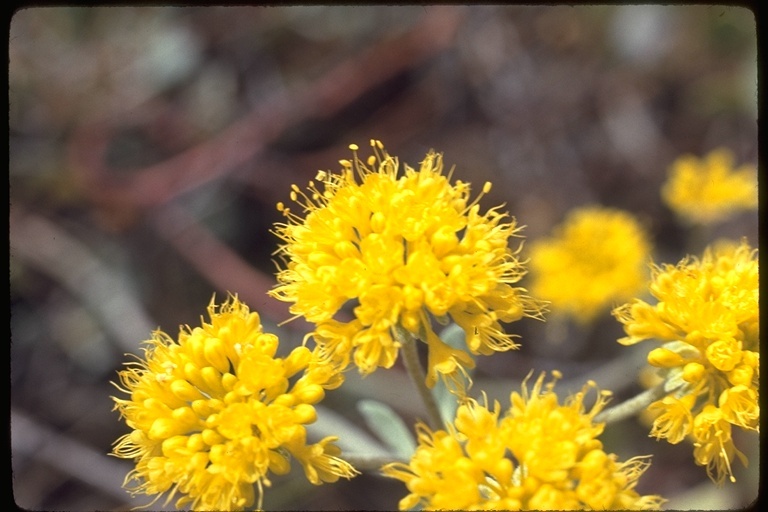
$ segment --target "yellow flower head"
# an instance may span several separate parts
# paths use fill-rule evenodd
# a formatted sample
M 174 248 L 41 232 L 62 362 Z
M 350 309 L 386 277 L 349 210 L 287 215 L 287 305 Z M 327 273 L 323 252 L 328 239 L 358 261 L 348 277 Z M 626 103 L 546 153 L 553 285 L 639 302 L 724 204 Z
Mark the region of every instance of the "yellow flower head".
M 469 184 L 459 181 L 452 185 L 449 176 L 443 176 L 442 155 L 429 151 L 418 171 L 406 165 L 402 173 L 397 159 L 388 155 L 380 141 L 371 141 L 374 153 L 364 164 L 357 156 L 357 146 L 352 144 L 353 160 L 341 160 L 341 174 L 319 173 L 316 179 L 322 183 L 322 191 L 312 182 L 306 195 L 294 185 L 291 198 L 302 206 L 304 218 L 278 204 L 289 222 L 277 226 L 276 234 L 284 243 L 277 251 L 284 257 L 285 267 L 278 274 L 278 285 L 272 292 L 273 297 L 292 303 L 291 312 L 317 324 L 313 334 L 322 354 L 344 368 L 353 361 L 363 375 L 395 363 L 400 345 L 394 330 L 404 329 L 428 344 L 430 357 L 427 382 L 433 386 L 438 374 L 448 375 L 475 363 L 468 353 L 446 345 L 433 331 L 432 319 L 444 323 L 451 319 L 465 330 L 467 346 L 474 355 L 517 348 L 511 335 L 504 332 L 499 324 L 541 314 L 541 305 L 524 294 L 525 290 L 514 286 L 526 272 L 522 263 L 507 244 L 520 228 L 496 207 L 481 215 L 477 200 L 469 201 Z M 353 306 L 354 318 L 347 322 L 338 315 L 346 305 Z M 490 190 L 488 182 L 482 192 Z
M 534 295 L 550 302 L 552 312 L 570 316 L 582 324 L 588 323 L 616 302 L 628 300 L 643 288 L 647 280 L 647 265 L 651 249 L 651 245 L 643 227 L 631 214 L 617 209 L 589 205 L 572 211 L 561 225 L 556 227 L 552 236 L 532 243 L 529 249 L 531 278 L 531 290 Z
M 648 466 L 645 456 L 619 462 L 616 455 L 606 453 L 597 437 L 603 432 L 603 425 L 592 421 L 605 405 L 609 393 L 598 393 L 597 400 L 588 411 L 584 405 L 585 394 L 596 385 L 590 382 L 561 405 L 553 389 L 556 381 L 545 384 L 543 373 L 530 390 L 524 381 L 521 393 L 513 392 L 510 397 L 511 407 L 501 416 L 497 402 L 492 409 L 471 399 L 459 406 L 454 423 L 445 430 L 431 431 L 423 424 L 417 425 L 419 446 L 408 464 L 394 463 L 382 467 L 383 474 L 404 481 L 410 493 L 398 503 L 401 511 L 417 507 L 425 509 L 479 510 L 658 509 L 665 500 L 655 495 L 641 496 L 634 489 L 638 479 Z
M 649 353 L 648 360 L 650 365 L 660 369 L 668 395 L 649 407 L 657 416 L 650 434 L 674 444 L 689 436 L 694 443 L 696 463 L 707 466 L 708 475 L 720 484 L 727 474 L 733 482 L 730 464 L 735 455 L 746 464 L 746 458 L 734 447 L 730 426 L 759 431 L 759 300 L 757 251 L 742 240 L 741 244 L 722 242 L 706 249 L 701 259 L 687 257 L 677 265 L 654 266 L 650 290 L 658 302 L 654 305 L 637 299 L 614 310 L 614 315 L 623 324 L 627 336 L 618 341 L 623 344 L 630 345 L 646 339 L 656 339 L 663 344 Z
M 328 365 L 322 363 L 305 347 L 296 348 L 284 358 L 275 357 L 278 346 L 277 336 L 263 332 L 259 316 L 234 296 L 217 308 L 212 301 L 208 309 L 210 324 L 203 321 L 200 327 L 182 329 L 177 343 L 161 331 L 155 331 L 143 358 L 119 373 L 122 391 L 131 395 L 128 399 L 114 398 L 116 408 L 132 430 L 115 443 L 113 455 L 136 460 L 136 467 L 126 476 L 126 483 L 137 481 L 129 490 L 134 494 L 160 495 L 169 491 L 168 502 L 177 493 L 181 494 L 176 506 L 200 510 L 239 510 L 253 506 L 255 499 L 254 485 L 259 489 L 258 505 L 261 509 L 261 488 L 270 485 L 267 473 L 284 474 L 290 470 L 290 455 L 301 463 L 309 480 L 314 484 L 352 477 L 357 471 L 338 457 L 340 452 L 329 437 L 313 445 L 307 445 L 305 425 L 316 420 L 314 404 L 323 399 L 325 391 L 341 384 L 340 375 Z
M 728 149 L 718 149 L 708 154 L 706 158 L 699 159 L 691 155 L 682 156 L 672 164 L 667 182 L 662 186 L 662 198 L 672 210 L 689 223 L 709 224 L 721 221 L 742 210 L 757 209 L 757 173 L 754 165 L 746 164 L 734 170 L 733 155 Z

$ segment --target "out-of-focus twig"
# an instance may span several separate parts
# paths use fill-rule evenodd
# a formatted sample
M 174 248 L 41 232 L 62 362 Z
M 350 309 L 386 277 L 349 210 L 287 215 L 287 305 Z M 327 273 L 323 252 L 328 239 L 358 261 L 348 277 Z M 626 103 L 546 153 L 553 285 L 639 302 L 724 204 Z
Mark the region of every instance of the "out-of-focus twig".
M 14 457 L 32 457 L 47 464 L 61 472 L 94 487 L 103 493 L 127 504 L 130 497 L 122 487 L 123 480 L 132 467 L 130 463 L 112 459 L 88 446 L 40 424 L 26 414 L 16 409 L 11 410 L 11 444 Z
M 12 208 L 10 214 L 10 255 L 12 260 L 31 266 L 55 280 L 76 297 L 96 316 L 102 327 L 125 351 L 136 351 L 137 341 L 148 335 L 154 329 L 150 319 L 139 302 L 131 292 L 131 286 L 83 244 L 53 222 L 39 215 L 22 212 L 19 208 Z
M 300 91 L 279 90 L 271 97 L 266 99 L 249 114 L 213 138 L 158 164 L 150 166 L 127 175 L 111 172 L 105 157 L 114 126 L 108 122 L 87 124 L 78 128 L 70 145 L 70 164 L 96 203 L 113 208 L 139 208 L 162 203 L 212 180 L 249 161 L 290 126 L 308 118 L 324 118 L 352 103 L 368 90 L 406 70 L 414 68 L 449 47 L 465 12 L 461 6 L 434 6 L 411 30 L 396 38 L 382 40 L 334 67 Z
M 174 247 L 178 253 L 192 265 L 220 291 L 235 293 L 254 310 L 276 321 L 290 317 L 289 306 L 285 303 L 268 296 L 267 292 L 275 285 L 274 277 L 266 275 L 252 266 L 198 222 L 196 218 L 180 207 L 169 204 L 152 216 L 152 223 L 159 235 Z M 285 326 L 293 331 L 308 332 L 310 326 L 300 317 L 289 323 Z
M 641 369 L 647 365 L 647 358 L 648 348 L 643 346 L 628 347 L 622 351 L 623 355 L 602 363 L 593 369 L 580 376 L 569 376 L 568 380 L 561 383 L 557 386 L 572 391 L 580 389 L 586 381 L 590 380 L 595 382 L 602 389 L 609 390 L 615 394 L 619 393 L 635 385 Z
M 395 38 L 380 40 L 329 70 L 320 78 L 299 91 L 279 90 L 264 100 L 250 113 L 211 139 L 162 162 L 129 173 L 117 172 L 108 165 L 107 152 L 117 124 L 108 121 L 88 123 L 77 128 L 70 144 L 70 165 L 95 203 L 113 213 L 131 214 L 153 206 L 167 205 L 172 199 L 224 175 L 251 160 L 292 125 L 311 118 L 324 118 L 349 105 L 370 89 L 408 69 L 412 69 L 438 54 L 449 46 L 464 15 L 464 8 L 454 7 L 430 7 L 430 12 L 409 31 Z M 274 282 L 253 268 L 180 208 L 159 208 L 152 222 L 160 234 L 166 239 L 218 289 L 236 292 L 256 308 L 275 319 L 281 320 L 289 317 L 286 306 L 267 297 L 266 292 Z M 272 181 L 264 170 L 255 165 L 251 171 L 266 182 Z M 302 320 L 289 324 L 295 330 L 308 330 Z M 173 225 L 179 221 L 182 230 Z

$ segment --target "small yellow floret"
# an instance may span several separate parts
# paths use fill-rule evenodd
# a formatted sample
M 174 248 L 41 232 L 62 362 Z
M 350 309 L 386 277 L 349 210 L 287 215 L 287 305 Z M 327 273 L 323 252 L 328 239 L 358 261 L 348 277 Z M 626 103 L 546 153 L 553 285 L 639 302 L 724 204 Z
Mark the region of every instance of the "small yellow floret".
M 662 197 L 669 207 L 688 223 L 708 224 L 721 221 L 738 212 L 757 209 L 757 171 L 755 165 L 747 164 L 735 169 L 733 155 L 728 149 L 720 149 L 710 152 L 703 160 L 690 155 L 682 156 L 673 163 L 670 169 L 668 181 L 662 187 Z
M 757 251 L 743 241 L 739 244 L 731 242 L 719 242 L 706 249 L 701 258 L 686 258 L 677 265 L 654 266 L 649 292 L 657 299 L 656 305 L 637 299 L 614 310 L 614 315 L 623 324 L 627 336 L 618 341 L 627 346 L 648 339 L 660 340 L 664 345 L 651 351 L 648 357 L 649 364 L 658 367 L 669 385 L 672 394 L 652 404 L 649 409 L 658 414 L 650 435 L 675 443 L 687 436 L 694 442 L 694 456 L 697 463 L 706 466 L 711 478 L 720 484 L 727 477 L 732 480 L 731 461 L 736 457 L 746 463 L 746 457 L 735 448 L 731 434 L 732 426 L 751 431 L 759 431 L 759 275 Z
M 630 213 L 621 210 L 596 206 L 589 206 L 572 210 L 562 224 L 555 228 L 551 237 L 533 241 L 529 247 L 529 261 L 532 293 L 536 296 L 549 301 L 552 313 L 566 315 L 583 324 L 588 324 L 599 314 L 618 302 L 628 300 L 640 291 L 647 281 L 647 266 L 650 256 L 651 246 L 644 228 Z
M 655 495 L 640 496 L 634 489 L 639 478 L 648 466 L 647 457 L 635 457 L 622 463 L 615 454 L 606 453 L 599 438 L 604 426 L 593 419 L 603 408 L 607 399 L 605 393 L 598 393 L 596 403 L 588 410 L 584 406 L 585 395 L 594 385 L 589 384 L 561 404 L 553 390 L 554 381 L 545 385 L 543 373 L 530 388 L 524 383 L 521 391 L 510 394 L 511 407 L 502 413 L 497 402 L 491 408 L 470 398 L 457 409 L 455 420 L 444 430 L 432 431 L 423 424 L 417 424 L 418 446 L 408 464 L 396 463 L 385 465 L 382 473 L 405 483 L 410 493 L 399 502 L 400 509 L 503 510 L 605 510 L 609 509 L 640 510 L 657 510 L 665 500 Z
M 389 155 L 380 141 L 370 140 L 373 154 L 363 162 L 357 155 L 354 143 L 352 161 L 343 160 L 341 173 L 318 174 L 318 185 L 311 184 L 307 195 L 293 188 L 290 197 L 298 202 L 306 215 L 286 214 L 287 223 L 276 225 L 275 233 L 283 242 L 277 252 L 284 261 L 271 296 L 291 303 L 291 312 L 316 325 L 313 336 L 322 355 L 342 368 L 354 363 L 363 375 L 380 367 L 389 368 L 395 363 L 402 342 L 398 328 L 429 345 L 428 385 L 433 385 L 438 377 L 454 379 L 458 372 L 475 364 L 470 354 L 487 354 L 517 348 L 513 335 L 506 333 L 500 325 L 527 317 L 541 317 L 542 303 L 527 296 L 525 289 L 516 286 L 526 271 L 516 249 L 509 248 L 510 239 L 519 236 L 520 225 L 496 208 L 481 214 L 477 200 L 469 201 L 469 185 L 458 181 L 454 184 L 443 173 L 442 155 L 430 150 L 417 170 L 406 165 L 401 169 L 398 159 Z M 433 323 L 454 320 L 465 332 L 468 352 L 446 345 L 433 330 Z M 490 183 L 485 183 L 481 196 L 490 190 Z
M 120 372 L 120 390 L 130 395 L 128 399 L 114 398 L 116 408 L 132 431 L 117 440 L 113 452 L 116 456 L 135 460 L 136 465 L 126 478 L 126 484 L 136 482 L 129 490 L 132 494 L 168 495 L 167 502 L 177 495 L 176 507 L 199 510 L 240 510 L 261 505 L 261 490 L 270 484 L 268 473 L 284 474 L 289 470 L 291 457 L 299 460 L 315 484 L 355 476 L 356 470 L 340 458 L 338 448 L 330 444 L 335 438 L 327 438 L 316 444 L 307 445 L 305 425 L 316 420 L 314 404 L 322 398 L 323 390 L 339 386 L 339 374 L 304 347 L 295 348 L 286 358 L 276 358 L 277 337 L 262 331 L 259 316 L 236 298 L 232 297 L 218 308 L 212 301 L 208 309 L 210 323 L 203 322 L 200 327 L 182 329 L 177 342 L 161 331 L 156 331 L 144 352 L 144 358 Z

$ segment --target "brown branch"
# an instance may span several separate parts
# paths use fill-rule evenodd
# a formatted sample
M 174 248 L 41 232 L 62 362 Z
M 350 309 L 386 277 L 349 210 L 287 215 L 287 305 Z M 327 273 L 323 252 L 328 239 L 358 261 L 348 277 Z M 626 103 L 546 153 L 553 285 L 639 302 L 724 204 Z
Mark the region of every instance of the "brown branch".
M 61 433 L 40 424 L 32 418 L 19 410 L 13 409 L 11 413 L 10 423 L 12 451 L 15 459 L 26 457 L 41 461 L 66 475 L 76 478 L 92 486 L 108 496 L 125 503 L 129 503 L 130 496 L 122 487 L 123 480 L 132 467 L 131 463 L 109 458 L 105 453 L 101 453 L 86 445 Z
M 291 126 L 304 119 L 326 117 L 350 104 L 370 89 L 408 69 L 415 68 L 449 47 L 464 15 L 464 8 L 432 6 L 427 14 L 411 30 L 396 38 L 382 41 L 334 67 L 302 91 L 292 92 L 281 90 L 217 136 L 162 162 L 137 171 L 128 176 L 112 172 L 104 158 L 114 126 L 108 122 L 82 125 L 73 136 L 70 154 L 70 165 L 78 173 L 86 189 L 98 204 L 115 208 L 141 208 L 166 202 L 179 195 L 219 177 L 250 160 Z
M 155 327 L 128 283 L 86 246 L 53 222 L 38 215 L 24 213 L 17 206 L 10 211 L 10 257 L 32 267 L 49 276 L 80 300 L 95 316 L 104 330 L 126 351 L 135 351 L 137 344 L 137 336 L 144 336 L 151 332 Z
M 275 321 L 285 320 L 291 316 L 288 304 L 268 296 L 267 292 L 275 285 L 274 277 L 259 271 L 247 262 L 198 222 L 196 218 L 180 207 L 169 204 L 152 216 L 151 221 L 157 233 L 175 248 L 177 252 L 220 291 L 235 293 L 254 310 Z M 303 319 L 297 319 L 285 325 L 292 330 L 306 332 L 312 329 Z

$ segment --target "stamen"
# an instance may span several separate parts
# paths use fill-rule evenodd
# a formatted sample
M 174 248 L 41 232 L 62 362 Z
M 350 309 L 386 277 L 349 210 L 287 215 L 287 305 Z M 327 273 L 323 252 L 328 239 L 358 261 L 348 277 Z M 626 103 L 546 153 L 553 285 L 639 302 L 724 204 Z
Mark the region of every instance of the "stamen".
M 736 480 L 732 473 L 730 462 L 724 444 L 722 440 L 722 436 L 723 432 L 719 429 L 716 433 L 716 436 L 720 445 L 720 449 L 722 457 L 725 462 L 730 481 L 734 483 L 736 482 Z

